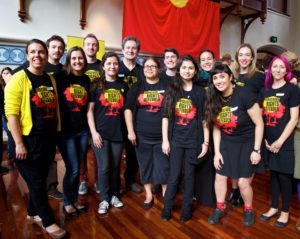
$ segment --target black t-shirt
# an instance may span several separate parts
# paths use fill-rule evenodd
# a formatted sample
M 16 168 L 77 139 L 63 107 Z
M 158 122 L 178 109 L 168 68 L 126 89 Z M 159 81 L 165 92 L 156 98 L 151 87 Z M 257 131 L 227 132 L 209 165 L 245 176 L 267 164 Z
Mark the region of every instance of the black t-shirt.
M 263 113 L 265 125 L 265 137 L 270 145 L 271 144 L 278 139 L 284 130 L 286 126 L 290 119 L 290 108 L 294 107 L 299 106 L 300 102 L 300 91 L 298 86 L 288 83 L 277 89 L 263 90 L 262 95 L 262 103 Z M 292 133 L 284 143 L 281 150 L 294 150 L 294 144 L 293 135 Z
M 231 98 L 228 102 L 224 102 L 223 106 L 217 117 L 216 121 L 216 125 L 220 126 L 221 132 L 221 137 L 227 140 L 243 142 L 254 139 L 255 131 L 255 126 L 248 114 L 247 110 L 251 108 L 254 105 L 255 101 L 253 94 L 251 94 L 247 88 L 238 86 L 236 85 L 233 91 Z
M 177 147 L 192 148 L 198 148 L 198 142 L 203 142 L 203 129 L 202 125 L 203 113 L 203 108 L 205 101 L 205 92 L 202 87 L 194 84 L 191 91 L 184 91 L 182 96 L 178 99 L 175 106 L 174 115 L 174 121 L 172 125 L 170 123 L 170 127 L 173 127 L 172 132 L 171 141 L 173 145 Z
M 61 124 L 62 132 L 70 132 L 74 133 L 83 131 L 88 129 L 87 116 L 87 110 L 89 95 L 90 81 L 88 75 L 76 76 L 72 74 L 72 73 L 68 75 L 63 71 L 54 74 L 55 80 L 56 78 L 60 111 L 61 119 Z
M 162 137 L 162 103 L 167 85 L 168 83 L 162 80 L 155 84 L 150 84 L 145 81 L 147 80 L 142 80 L 135 84 L 134 84 L 127 94 L 126 104 L 125 108 L 130 109 L 134 112 L 135 120 L 135 129 L 138 135 L 140 135 L 145 139 L 152 142 L 157 141 L 161 141 Z
M 42 75 L 36 75 L 25 69 L 26 74 L 31 82 L 32 88 L 30 92 L 30 103 L 32 120 L 33 126 L 30 134 L 33 135 L 42 134 L 40 133 L 47 132 L 56 131 L 56 120 L 57 98 L 51 80 L 49 76 L 46 72 Z
M 94 63 L 89 63 L 87 64 L 87 68 L 85 73 L 90 79 L 90 81 L 91 83 L 95 81 L 95 80 L 100 78 L 101 62 L 101 61 L 97 59 L 98 60 Z
M 131 70 L 128 69 L 125 65 L 123 61 L 122 61 L 120 65 L 118 76 L 120 78 L 127 84 L 130 89 L 131 87 L 131 86 L 141 80 L 144 80 L 145 78 L 143 71 L 143 67 L 137 63 L 136 63 L 135 67 Z
M 61 69 L 62 71 L 63 65 L 60 63 L 56 65 L 49 63 L 48 61 L 45 66 L 45 71 L 48 73 L 53 74 L 60 71 Z
M 90 96 L 90 102 L 95 103 L 94 112 L 94 117 L 96 129 L 98 131 L 102 138 L 112 141 L 121 142 L 123 141 L 123 134 L 122 130 L 123 126 L 123 112 L 125 101 L 126 94 L 128 89 L 127 85 L 123 82 L 119 81 L 113 82 L 106 82 L 105 85 L 105 91 L 104 91 L 98 87 L 91 89 Z
M 258 98 L 261 91 L 264 88 L 265 74 L 261 72 L 257 71 L 258 72 L 255 72 L 251 79 L 248 79 L 248 75 L 246 74 L 240 74 L 238 78 L 237 80 L 236 78 L 236 84 L 240 86 L 245 86 L 253 95 L 254 93 L 255 98 L 257 101 L 258 103 Z
M 172 83 L 174 81 L 175 77 L 176 76 L 170 76 L 166 74 L 166 70 L 162 71 L 159 75 L 159 78 L 167 82 Z

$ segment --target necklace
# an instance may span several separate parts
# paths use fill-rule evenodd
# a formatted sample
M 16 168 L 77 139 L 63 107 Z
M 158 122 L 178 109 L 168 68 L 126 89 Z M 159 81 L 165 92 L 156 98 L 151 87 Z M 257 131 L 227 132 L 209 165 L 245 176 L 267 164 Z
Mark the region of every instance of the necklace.
M 224 97 L 225 96 L 221 96 L 222 101 L 225 102 L 229 102 L 231 100 L 232 96 L 232 93 L 231 95 Z

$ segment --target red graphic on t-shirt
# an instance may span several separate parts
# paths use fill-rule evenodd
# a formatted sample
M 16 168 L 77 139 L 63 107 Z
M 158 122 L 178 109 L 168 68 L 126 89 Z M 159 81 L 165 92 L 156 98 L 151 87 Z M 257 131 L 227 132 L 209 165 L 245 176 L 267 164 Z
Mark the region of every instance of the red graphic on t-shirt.
M 178 116 L 179 120 L 175 123 L 177 124 L 186 126 L 187 125 L 191 122 L 191 120 L 195 119 L 197 111 L 196 107 L 192 105 L 192 101 L 190 99 L 184 98 L 180 98 L 176 104 L 175 109 L 175 115 Z
M 70 87 L 66 88 L 66 90 L 64 92 L 67 101 L 72 102 L 76 105 L 75 106 L 71 111 L 80 111 L 82 106 L 86 105 L 88 97 L 88 95 L 85 89 L 85 88 L 80 85 L 74 84 L 75 85 L 70 85 Z
M 164 96 L 162 95 L 157 91 L 145 91 L 145 92 L 140 94 L 138 98 L 138 102 L 139 102 L 141 106 L 148 106 L 147 112 L 152 112 L 154 113 L 159 111 L 161 107 Z
M 278 124 L 278 119 L 282 118 L 285 112 L 285 106 L 281 104 L 280 99 L 281 98 L 274 96 L 270 96 L 272 97 L 267 97 L 263 102 L 263 107 L 264 113 L 262 113 L 266 116 L 267 122 L 266 120 L 265 125 L 270 126 L 276 126 L 277 122 Z
M 227 106 L 226 106 L 222 108 L 221 111 L 217 117 L 217 119 L 216 124 L 220 127 L 221 127 L 225 134 L 232 134 L 235 129 L 236 129 L 237 125 L 237 121 L 238 117 L 234 115 L 232 111 L 231 112 L 231 107 Z
M 115 89 L 109 89 L 100 95 L 99 100 L 103 106 L 108 107 L 108 112 L 105 113 L 106 116 L 115 116 L 119 115 L 120 111 L 120 109 L 122 109 L 124 105 L 124 98 L 120 91 Z
M 46 111 L 45 112 L 42 118 L 51 118 L 55 117 L 57 104 L 57 100 L 56 97 L 52 91 L 48 89 L 49 88 L 45 86 L 41 86 L 37 88 L 35 93 L 32 98 L 32 100 L 37 108 L 42 108 Z

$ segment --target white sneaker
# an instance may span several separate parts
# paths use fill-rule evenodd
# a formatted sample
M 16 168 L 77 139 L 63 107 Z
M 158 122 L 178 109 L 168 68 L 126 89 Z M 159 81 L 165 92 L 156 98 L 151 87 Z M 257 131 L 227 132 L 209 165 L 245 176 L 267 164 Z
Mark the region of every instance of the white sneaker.
M 88 185 L 86 181 L 82 181 L 80 184 L 78 192 L 79 195 L 86 195 L 88 192 Z
M 34 223 L 40 226 L 41 228 L 42 226 L 42 220 L 38 215 L 32 216 L 27 215 L 26 218 L 27 219 L 29 223 Z
M 100 190 L 97 183 L 95 181 L 94 185 L 94 189 L 97 194 L 100 194 Z
M 124 205 L 122 201 L 117 197 L 116 196 L 112 196 L 111 201 L 111 205 L 117 208 L 123 207 Z
M 99 214 L 103 214 L 107 213 L 109 207 L 109 203 L 105 200 L 103 201 L 99 204 L 98 214 L 99 212 Z

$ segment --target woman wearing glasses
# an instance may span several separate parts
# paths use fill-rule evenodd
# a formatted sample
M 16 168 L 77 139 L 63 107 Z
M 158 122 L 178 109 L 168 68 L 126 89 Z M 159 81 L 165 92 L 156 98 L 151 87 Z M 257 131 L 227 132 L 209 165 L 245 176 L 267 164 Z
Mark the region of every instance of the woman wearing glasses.
M 168 166 L 168 159 L 163 153 L 161 148 L 162 140 L 162 130 L 161 125 L 162 119 L 161 106 L 167 85 L 165 81 L 159 79 L 158 75 L 159 67 L 159 62 L 152 57 L 146 59 L 143 65 L 144 69 L 145 79 L 132 86 L 127 95 L 127 100 L 125 108 L 125 117 L 128 133 L 128 138 L 136 148 L 136 153 L 140 169 L 141 181 L 145 188 L 146 196 L 144 203 L 144 208 L 148 209 L 152 206 L 154 201 L 151 189 L 151 183 L 156 184 L 161 184 L 163 196 L 166 189 Z

